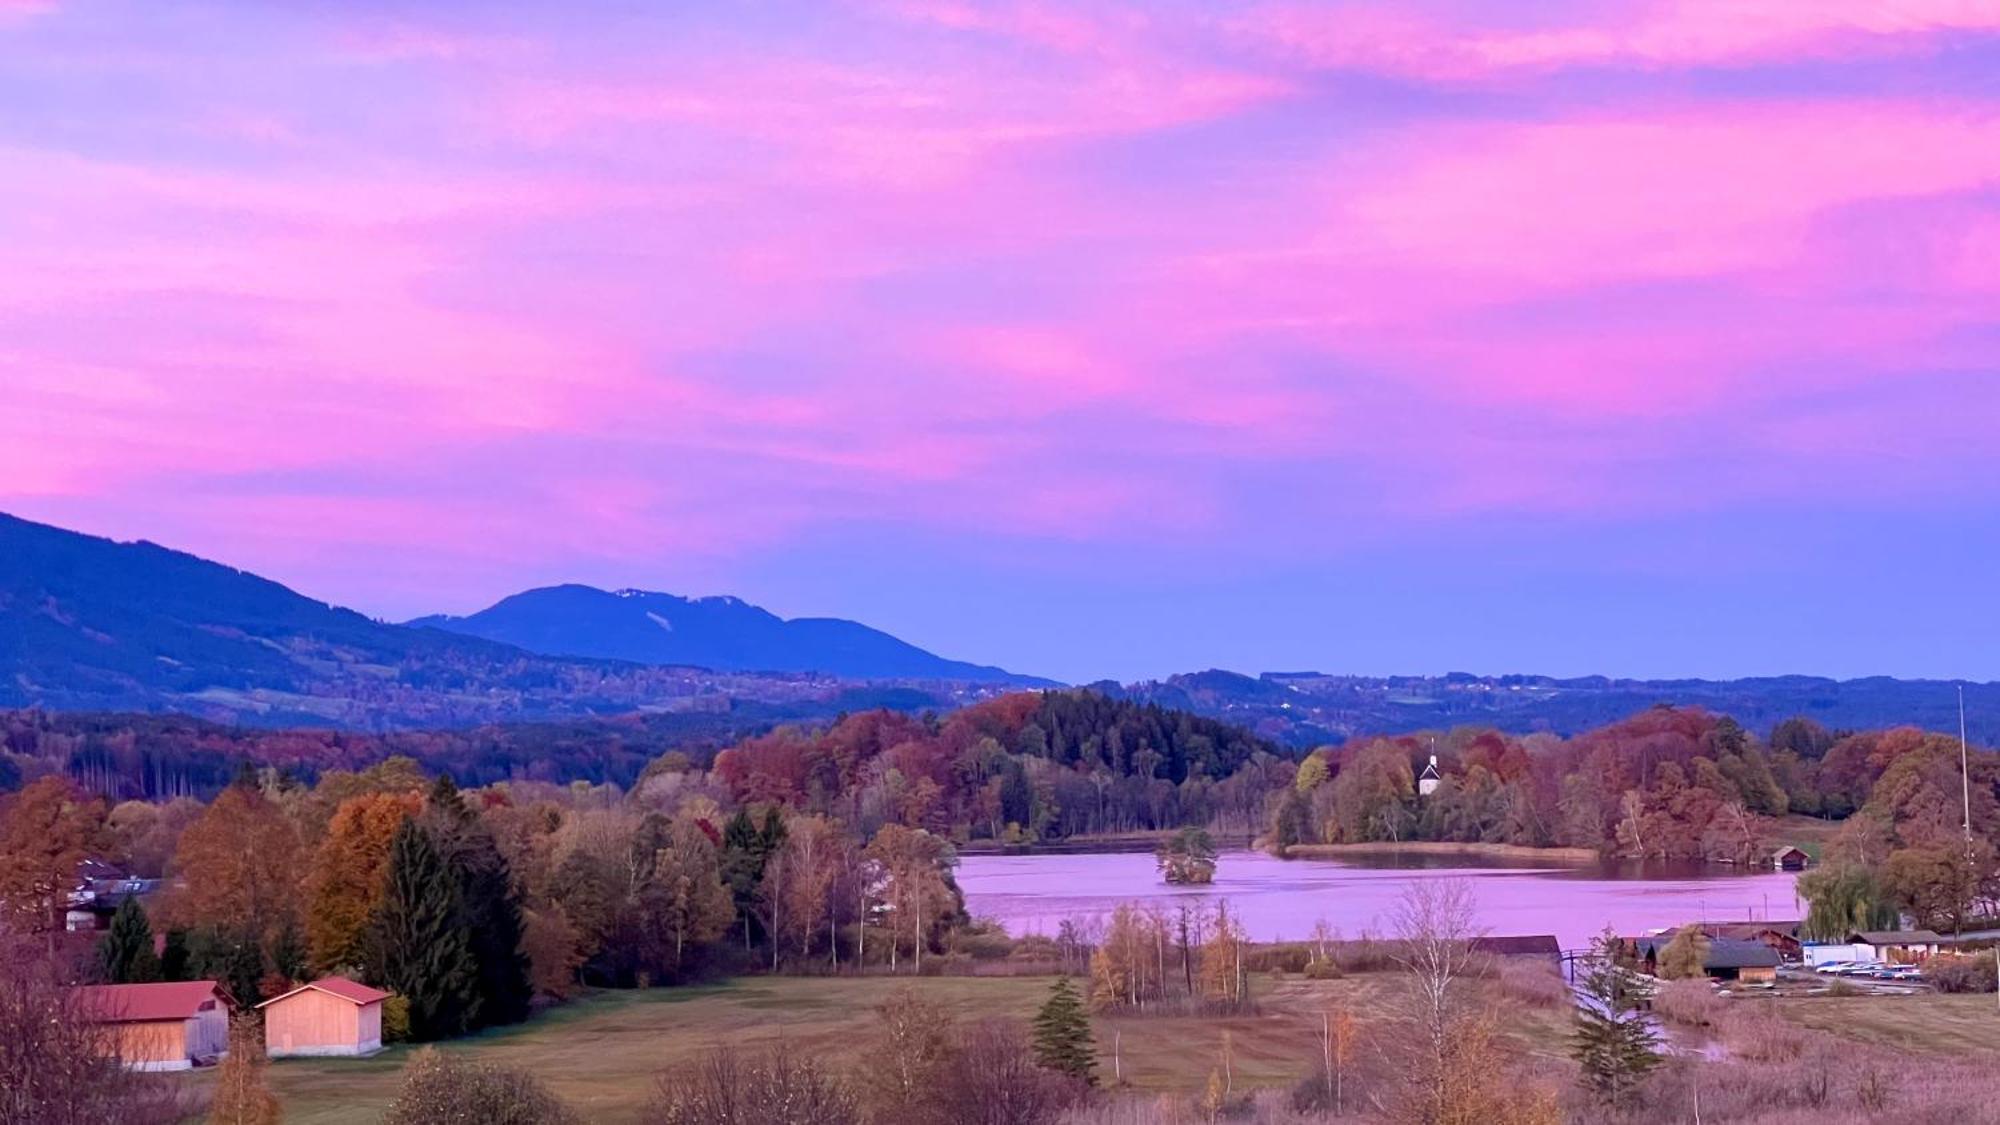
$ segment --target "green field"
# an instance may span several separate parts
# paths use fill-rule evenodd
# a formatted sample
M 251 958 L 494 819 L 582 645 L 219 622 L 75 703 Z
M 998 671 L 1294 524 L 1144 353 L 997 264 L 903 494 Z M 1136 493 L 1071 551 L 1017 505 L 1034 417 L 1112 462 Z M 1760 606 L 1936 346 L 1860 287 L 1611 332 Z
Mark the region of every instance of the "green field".
M 1906 996 L 1804 997 L 1773 1000 L 1780 1014 L 1792 1022 L 1844 1038 L 1901 1050 L 1959 1055 L 2000 1051 L 2000 1002 L 1991 994 L 1946 995 L 1923 993 Z
M 592 1121 L 629 1121 L 651 1095 L 656 1073 L 726 1043 L 742 1047 L 773 1045 L 826 1058 L 841 1069 L 859 1068 L 873 1035 L 873 1008 L 898 987 L 913 985 L 966 1018 L 1030 1016 L 1048 992 L 1050 977 L 895 979 L 872 978 L 752 978 L 718 986 L 602 993 L 553 1010 L 523 1025 L 444 1045 L 442 1049 L 535 1073 Z M 1104 1079 L 1110 1080 L 1115 1043 L 1126 1082 L 1142 1090 L 1199 1091 L 1218 1055 L 1224 1031 L 1230 1031 L 1238 1086 L 1290 1084 L 1309 1071 L 1317 1054 L 1320 1012 L 1346 1006 L 1365 1027 L 1381 1018 L 1394 978 L 1363 976 L 1339 981 L 1310 981 L 1298 977 L 1257 981 L 1258 1015 L 1226 1018 L 1099 1018 L 1094 1021 Z M 270 1081 L 293 1123 L 376 1121 L 393 1097 L 409 1049 L 395 1048 L 367 1060 L 284 1060 L 271 1064 Z M 1562 1012 L 1521 1011 L 1509 1031 L 1524 1053 L 1560 1053 L 1564 1047 Z

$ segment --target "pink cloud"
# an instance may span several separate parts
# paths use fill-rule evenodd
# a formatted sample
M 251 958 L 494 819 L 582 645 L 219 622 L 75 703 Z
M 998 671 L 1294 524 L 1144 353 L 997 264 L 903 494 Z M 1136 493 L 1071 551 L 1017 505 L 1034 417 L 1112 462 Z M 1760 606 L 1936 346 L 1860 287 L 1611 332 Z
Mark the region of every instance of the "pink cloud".
M 1863 0 L 1792 3 L 1787 0 L 1670 0 L 1652 4 L 1584 6 L 1574 9 L 1586 18 L 1572 23 L 1551 12 L 1539 26 L 1493 26 L 1475 18 L 1457 22 L 1414 15 L 1405 9 L 1368 5 L 1268 5 L 1226 22 L 1243 43 L 1276 49 L 1317 66 L 1366 69 L 1437 80 L 1474 80 L 1578 66 L 1677 67 L 1744 64 L 1787 59 L 1828 58 L 1927 50 L 1941 34 L 2000 32 L 2000 11 L 1984 0 L 1920 0 L 1892 5 Z M 1535 19 L 1532 8 L 1517 12 Z

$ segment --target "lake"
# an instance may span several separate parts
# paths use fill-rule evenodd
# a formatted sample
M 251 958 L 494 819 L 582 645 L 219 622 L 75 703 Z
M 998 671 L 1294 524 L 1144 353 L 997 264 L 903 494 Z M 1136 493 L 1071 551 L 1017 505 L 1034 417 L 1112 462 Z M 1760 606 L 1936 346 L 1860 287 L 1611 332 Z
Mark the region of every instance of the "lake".
M 1689 864 L 1537 865 L 1456 857 L 1370 857 L 1282 860 L 1252 850 L 1223 853 L 1213 885 L 1177 888 L 1161 882 L 1151 853 L 980 855 L 964 857 L 956 875 L 971 914 L 999 920 L 1011 934 L 1055 934 L 1064 918 L 1101 922 L 1119 902 L 1173 904 L 1188 899 L 1225 900 L 1255 941 L 1304 940 L 1322 917 L 1344 937 L 1390 936 L 1392 910 L 1412 880 L 1464 877 L 1471 884 L 1480 926 L 1493 935 L 1553 933 L 1565 949 L 1584 948 L 1607 924 L 1623 935 L 1697 920 L 1796 919 L 1803 915 L 1795 896 L 1795 873 Z

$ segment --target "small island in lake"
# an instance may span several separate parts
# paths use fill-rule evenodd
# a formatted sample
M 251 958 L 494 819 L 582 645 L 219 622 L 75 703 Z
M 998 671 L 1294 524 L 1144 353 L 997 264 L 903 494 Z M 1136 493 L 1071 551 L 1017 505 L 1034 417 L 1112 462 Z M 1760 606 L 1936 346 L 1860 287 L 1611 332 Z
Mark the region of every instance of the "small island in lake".
M 1167 883 L 1204 885 L 1213 882 L 1217 852 L 1208 831 L 1190 826 L 1170 836 L 1160 843 L 1155 853 L 1161 875 Z

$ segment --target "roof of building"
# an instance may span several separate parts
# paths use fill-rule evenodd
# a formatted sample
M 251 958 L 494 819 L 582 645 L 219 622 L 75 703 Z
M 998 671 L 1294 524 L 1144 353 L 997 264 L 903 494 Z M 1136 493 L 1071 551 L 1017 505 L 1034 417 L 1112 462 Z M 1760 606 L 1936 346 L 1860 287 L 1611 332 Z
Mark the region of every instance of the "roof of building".
M 358 1005 L 365 1005 L 389 998 L 392 994 L 359 983 L 343 977 L 325 977 L 302 985 L 292 990 L 259 1004 L 259 1008 L 267 1007 L 306 990 L 317 990 Z
M 1712 938 L 1726 938 L 1744 940 L 1757 940 L 1762 934 L 1773 933 L 1796 939 L 1800 923 L 1795 920 L 1765 920 L 1758 921 L 1700 922 L 1689 924 Z
M 1438 772 L 1436 755 L 1431 755 L 1418 776 L 1418 780 L 1441 780 Z
M 1795 845 L 1784 845 L 1774 850 L 1773 855 L 1774 858 L 1781 857 L 1795 853 L 1803 855 L 1810 855 L 1802 848 Z
M 87 1016 L 97 1022 L 110 1023 L 141 1022 L 188 1019 L 200 1011 L 204 1003 L 215 1000 L 228 1004 L 218 982 L 211 980 L 197 981 L 81 986 L 77 990 L 81 1006 Z
M 1535 955 L 1560 956 L 1561 948 L 1554 935 L 1519 935 L 1515 936 L 1488 936 L 1473 938 L 1469 944 L 1474 951 L 1499 956 L 1514 956 Z
M 1778 966 L 1782 960 L 1778 952 L 1761 942 L 1724 938 L 1710 939 L 1707 955 L 1703 958 L 1704 969 L 1736 969 Z
M 1943 941 L 1942 936 L 1930 930 L 1918 930 L 1888 931 L 1857 931 L 1850 935 L 1849 942 L 1877 945 L 1933 944 Z

